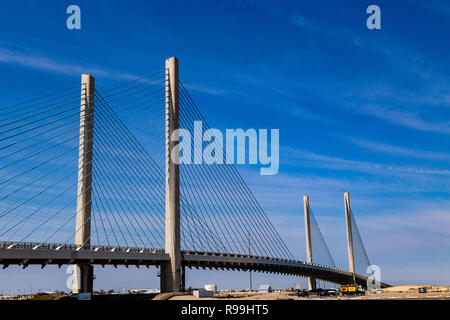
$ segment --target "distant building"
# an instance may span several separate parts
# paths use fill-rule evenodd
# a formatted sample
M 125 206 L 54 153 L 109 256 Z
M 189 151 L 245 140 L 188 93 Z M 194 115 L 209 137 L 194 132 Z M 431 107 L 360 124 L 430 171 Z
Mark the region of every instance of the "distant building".
M 302 290 L 302 284 L 300 283 L 295 283 L 294 286 L 294 290 Z
M 198 298 L 210 297 L 214 297 L 214 292 L 209 290 L 202 289 L 198 289 L 193 291 L 193 295 Z
M 204 287 L 205 290 L 212 291 L 215 293 L 217 293 L 217 285 L 213 284 L 206 284 Z
M 130 288 L 129 293 L 134 294 L 149 294 L 160 293 L 160 290 L 158 289 L 131 289 Z
M 269 293 L 273 292 L 272 287 L 268 284 L 262 284 L 261 286 L 260 284 L 258 291 L 261 292 L 265 293 Z

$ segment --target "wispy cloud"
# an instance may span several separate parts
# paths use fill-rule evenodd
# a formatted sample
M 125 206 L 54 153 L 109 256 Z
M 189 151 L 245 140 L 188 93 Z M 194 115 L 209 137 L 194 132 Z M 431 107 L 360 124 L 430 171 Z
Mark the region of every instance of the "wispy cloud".
M 298 26 L 302 28 L 306 28 L 315 31 L 321 31 L 322 27 L 321 29 L 320 25 L 305 17 L 300 15 L 293 15 L 291 18 L 293 23 Z
M 196 91 L 213 95 L 222 95 L 227 93 L 225 90 L 213 88 L 213 87 L 201 85 L 191 84 L 185 84 L 187 85 L 183 85 L 187 88 Z
M 448 270 L 450 261 L 445 253 L 449 251 L 450 247 L 450 212 L 447 208 L 449 203 L 444 201 L 437 204 L 428 202 L 424 205 L 413 208 L 406 207 L 401 211 L 399 210 L 392 212 L 387 205 L 385 210 L 381 211 L 377 214 L 371 214 L 357 219 L 358 226 L 361 232 L 367 250 L 372 257 L 372 262 L 379 264 L 383 267 L 384 262 L 394 265 L 397 263 L 406 264 L 413 263 L 425 265 L 426 261 L 433 260 L 434 257 L 439 257 L 439 265 L 446 265 Z M 449 281 L 447 273 L 441 275 L 441 281 Z M 386 275 L 394 271 L 387 267 L 384 270 Z M 414 278 L 418 278 L 415 274 Z
M 222 86 L 221 88 L 220 85 L 214 86 L 215 85 L 198 84 L 194 84 L 190 83 L 192 84 L 184 84 L 185 87 L 191 90 L 206 94 L 219 96 L 220 95 L 237 95 L 242 96 L 247 95 L 247 94 L 241 91 L 236 90 L 225 85 L 221 84 Z
M 388 278 L 393 271 L 391 266 L 400 263 L 407 263 L 408 259 L 425 260 L 430 254 L 429 249 L 441 253 L 446 252 L 450 246 L 449 238 L 450 214 L 448 208 L 449 202 L 444 200 L 432 201 L 416 201 L 412 200 L 407 204 L 402 203 L 400 207 L 392 205 L 398 200 L 390 198 L 385 198 L 386 193 L 392 192 L 391 188 L 383 189 L 381 184 L 375 200 L 373 193 L 369 196 L 357 192 L 358 196 L 353 198 L 352 202 L 356 216 L 357 223 L 371 262 L 380 265 Z M 327 193 L 316 188 L 310 189 L 311 203 L 315 211 L 316 218 L 333 255 L 341 266 L 345 266 L 345 241 L 345 227 L 342 194 L 335 187 L 341 187 L 336 179 L 333 184 L 327 187 L 325 180 L 318 177 L 322 189 L 334 189 L 334 193 Z M 288 176 L 288 182 L 295 182 L 287 187 L 283 186 L 280 178 L 280 196 L 276 193 L 259 195 L 258 188 L 256 194 L 258 198 L 278 199 L 278 197 L 294 196 L 290 205 L 296 208 L 295 212 L 269 210 L 273 222 L 283 238 L 288 240 L 288 244 L 297 243 L 292 249 L 299 258 L 304 258 L 304 242 L 302 234 L 303 230 L 301 192 L 305 186 L 314 186 L 314 180 L 299 178 L 295 180 Z M 352 184 L 353 190 L 363 187 L 360 183 Z M 411 255 L 411 250 L 421 250 L 419 254 Z M 283 208 L 283 203 L 277 203 L 274 207 Z M 292 194 L 293 187 L 297 194 Z M 403 190 L 407 193 L 411 190 Z
M 256 170 L 253 175 L 249 170 L 243 171 L 247 182 L 265 208 L 269 208 L 270 213 L 288 211 L 301 206 L 301 195 L 308 194 L 312 196 L 312 200 L 316 207 L 324 208 L 335 207 L 337 202 L 340 206 L 342 202 L 343 192 L 352 190 L 358 193 L 359 197 L 352 202 L 358 203 L 361 207 L 379 206 L 381 199 L 400 199 L 398 203 L 401 204 L 404 198 L 412 194 L 421 194 L 439 191 L 440 192 L 446 192 L 439 185 L 439 183 L 430 183 L 430 180 L 437 179 L 432 176 L 393 177 L 388 178 L 375 176 L 371 177 L 365 176 L 358 176 L 360 177 L 338 175 L 327 177 L 312 174 L 290 173 L 278 173 L 278 175 L 261 177 Z M 441 178 L 441 183 L 446 183 L 447 177 Z
M 446 122 L 433 122 L 425 120 L 416 112 L 401 110 L 395 108 L 383 106 L 376 104 L 350 104 L 351 108 L 359 113 L 376 117 L 394 124 L 422 131 L 450 134 L 450 121 Z
M 413 4 L 421 8 L 423 8 L 437 13 L 446 14 L 450 14 L 450 3 L 446 0 L 430 0 L 426 1 L 416 0 L 408 0 L 408 4 Z
M 335 25 L 331 25 L 327 23 L 321 22 L 317 22 L 302 15 L 296 14 L 292 14 L 290 20 L 295 26 L 315 32 L 325 34 L 334 38 L 338 38 L 348 33 L 350 30 L 344 27 Z
M 377 52 L 387 56 L 389 56 L 393 53 L 389 50 L 384 46 L 380 44 L 374 42 L 370 42 L 363 39 L 364 38 L 357 37 L 353 39 L 353 44 L 361 48 L 366 48 L 375 52 Z
M 290 113 L 295 116 L 303 119 L 315 121 L 320 122 L 329 122 L 332 120 L 323 115 L 309 110 L 309 109 L 296 105 L 292 110 Z
M 317 21 L 297 12 L 291 12 L 288 8 L 268 6 L 264 4 L 260 3 L 256 1 L 243 1 L 246 7 L 248 6 L 257 7 L 265 12 L 266 14 L 275 19 L 285 21 L 299 28 L 314 32 L 323 34 L 329 36 L 333 38 L 340 38 L 344 35 L 348 34 L 350 30 L 348 28 L 338 25 L 333 25 L 329 23 L 322 21 Z
M 450 237 L 450 214 L 449 210 L 430 208 L 421 208 L 420 212 L 414 211 L 416 212 L 405 214 L 394 214 L 390 213 L 379 216 L 370 216 L 366 217 L 359 222 L 360 225 L 375 230 L 382 230 L 387 231 L 393 228 L 409 228 L 426 230 L 433 234 L 438 234 L 442 236 Z M 386 223 L 375 223 L 381 219 Z M 450 246 L 450 239 L 448 239 L 448 243 Z
M 361 139 L 350 138 L 352 143 L 367 150 L 378 152 L 393 154 L 409 157 L 419 158 L 423 159 L 442 160 L 450 160 L 450 154 L 446 153 L 436 152 L 432 152 L 421 150 L 411 149 L 393 145 L 380 143 Z
M 297 150 L 299 149 L 288 148 L 292 159 L 286 160 L 286 164 L 292 164 L 305 165 L 330 169 L 337 170 L 358 171 L 370 173 L 395 175 L 410 174 L 441 175 L 447 176 L 450 175 L 450 170 L 442 169 L 433 169 L 417 167 L 413 167 L 393 165 L 382 164 L 362 161 L 345 159 L 342 158 L 319 154 L 307 151 Z
M 109 78 L 129 80 L 138 78 L 137 76 L 130 74 L 112 70 L 108 70 L 98 66 L 93 66 L 85 64 L 66 62 L 41 55 L 27 52 L 17 51 L 10 50 L 0 46 L 0 63 L 2 63 L 16 66 L 20 66 L 37 70 L 71 76 L 78 76 L 82 73 L 91 73 L 95 75 Z

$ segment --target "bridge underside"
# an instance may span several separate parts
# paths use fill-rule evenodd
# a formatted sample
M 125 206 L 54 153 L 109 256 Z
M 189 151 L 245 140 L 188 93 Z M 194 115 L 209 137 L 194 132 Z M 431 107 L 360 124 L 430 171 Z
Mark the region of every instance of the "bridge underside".
M 48 265 L 66 265 L 70 264 L 87 265 L 139 266 L 158 266 L 169 260 L 169 256 L 161 249 L 149 249 L 106 247 L 95 247 L 88 250 L 78 250 L 72 245 L 50 245 L 46 248 L 37 247 L 32 244 L 27 244 L 20 247 L 3 246 L 0 250 L 0 263 L 5 268 L 11 265 L 20 265 L 25 268 L 29 265 L 40 265 L 44 267 Z M 353 280 L 350 272 L 340 269 L 321 265 L 311 264 L 299 261 L 252 256 L 199 252 L 186 252 L 182 253 L 182 265 L 190 268 L 215 269 L 251 271 L 306 277 L 311 276 L 323 280 L 339 284 L 348 284 Z M 365 286 L 367 278 L 357 274 L 356 283 Z M 382 287 L 389 286 L 382 283 Z

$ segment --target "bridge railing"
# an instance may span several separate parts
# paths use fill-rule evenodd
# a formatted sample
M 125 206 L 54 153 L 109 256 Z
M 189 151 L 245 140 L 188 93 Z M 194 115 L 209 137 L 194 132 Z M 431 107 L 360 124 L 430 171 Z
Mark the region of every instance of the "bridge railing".
M 111 246 L 98 246 L 94 245 L 88 246 L 81 246 L 73 244 L 62 244 L 52 243 L 46 244 L 31 242 L 18 242 L 4 241 L 0 243 L 0 249 L 10 249 L 15 248 L 15 249 L 52 250 L 84 250 L 99 251 L 122 252 L 155 253 L 165 253 L 163 248 L 143 248 L 133 247 Z
M 165 250 L 161 248 L 142 248 L 134 247 L 112 246 L 98 246 L 94 245 L 81 247 L 74 244 L 67 244 L 47 243 L 45 244 L 33 242 L 19 242 L 4 241 L 0 243 L 0 249 L 20 249 L 43 250 L 83 250 L 117 252 L 148 253 L 157 253 L 164 254 Z M 275 261 L 289 263 L 297 263 L 319 267 L 342 272 L 349 272 L 343 269 L 325 265 L 305 262 L 304 261 L 287 259 L 267 257 L 254 255 L 233 254 L 227 253 L 221 253 L 197 251 L 182 251 L 182 254 L 203 255 L 214 256 L 238 257 L 242 258 L 260 260 Z
M 331 266 L 313 263 L 304 262 L 304 261 L 288 259 L 268 257 L 263 256 L 238 254 L 226 253 L 207 252 L 199 251 L 182 251 L 183 254 L 203 255 L 212 256 L 216 256 L 237 257 L 250 259 L 263 260 L 274 261 L 290 263 L 299 263 L 316 267 L 326 268 L 332 270 L 343 272 L 349 272 L 343 269 Z
M 350 277 L 349 271 L 337 268 L 320 264 L 308 263 L 302 261 L 289 259 L 276 258 L 254 255 L 236 254 L 186 250 L 181 252 L 183 257 L 188 261 L 187 263 L 207 262 L 209 266 L 211 262 L 216 265 L 225 265 L 229 267 L 245 268 L 252 265 L 257 270 L 270 270 L 271 266 L 274 266 L 276 270 L 281 270 L 288 273 L 296 269 L 297 271 L 305 267 L 319 273 L 323 275 L 323 272 L 330 272 L 335 275 L 328 280 L 337 279 L 341 282 L 346 277 Z M 122 254 L 133 253 L 136 260 L 136 254 L 143 254 L 143 258 L 148 254 L 165 254 L 165 250 L 161 248 L 150 248 L 102 246 L 98 246 L 94 245 L 82 247 L 74 244 L 68 244 L 24 242 L 19 243 L 18 242 L 0 242 L 0 257 L 2 252 L 11 251 L 15 250 L 19 258 L 24 267 L 33 262 L 29 262 L 26 255 L 22 257 L 19 252 L 22 250 L 27 251 L 34 250 L 48 253 L 48 259 L 52 260 L 52 254 L 59 251 L 71 252 L 80 250 L 85 251 L 98 252 L 121 253 L 120 257 L 123 261 L 114 263 L 127 265 L 127 261 Z M 365 279 L 364 275 L 355 275 L 359 283 L 364 283 Z M 65 263 L 72 264 L 76 262 L 69 259 Z M 3 265 L 9 265 L 8 261 L 2 261 Z M 193 258 L 193 256 L 199 256 L 199 258 Z

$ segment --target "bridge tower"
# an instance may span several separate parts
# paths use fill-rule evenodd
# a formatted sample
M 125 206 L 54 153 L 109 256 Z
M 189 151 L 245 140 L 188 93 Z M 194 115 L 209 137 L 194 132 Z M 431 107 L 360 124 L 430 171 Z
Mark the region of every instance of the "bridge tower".
M 160 286 L 161 292 L 173 292 L 180 291 L 182 283 L 181 270 L 180 228 L 180 184 L 178 158 L 180 154 L 171 152 L 177 143 L 179 124 L 179 76 L 178 59 L 174 57 L 166 59 L 166 101 L 165 106 L 166 118 L 165 122 L 166 128 L 166 188 L 165 221 L 165 251 L 170 257 L 169 261 L 161 265 L 160 281 Z
M 304 210 L 305 226 L 306 246 L 307 262 L 312 264 L 312 246 L 311 237 L 310 218 L 310 214 L 309 197 L 306 195 L 303 196 Z M 308 279 L 308 290 L 315 290 L 316 288 L 316 281 L 314 277 L 309 276 Z
M 95 78 L 88 74 L 82 74 L 81 83 L 80 131 L 79 138 L 78 178 L 77 195 L 75 246 L 82 249 L 90 246 L 91 229 L 91 219 L 92 193 L 92 164 L 93 156 L 94 100 Z M 72 293 L 91 293 L 93 289 L 93 265 L 74 265 L 73 276 L 73 284 Z
M 346 226 L 347 233 L 348 247 L 349 269 L 349 270 L 352 274 L 353 280 L 354 283 L 355 281 L 355 271 L 354 250 L 353 244 L 352 225 L 351 212 L 350 201 L 349 192 L 345 192 L 344 195 L 345 206 Z

